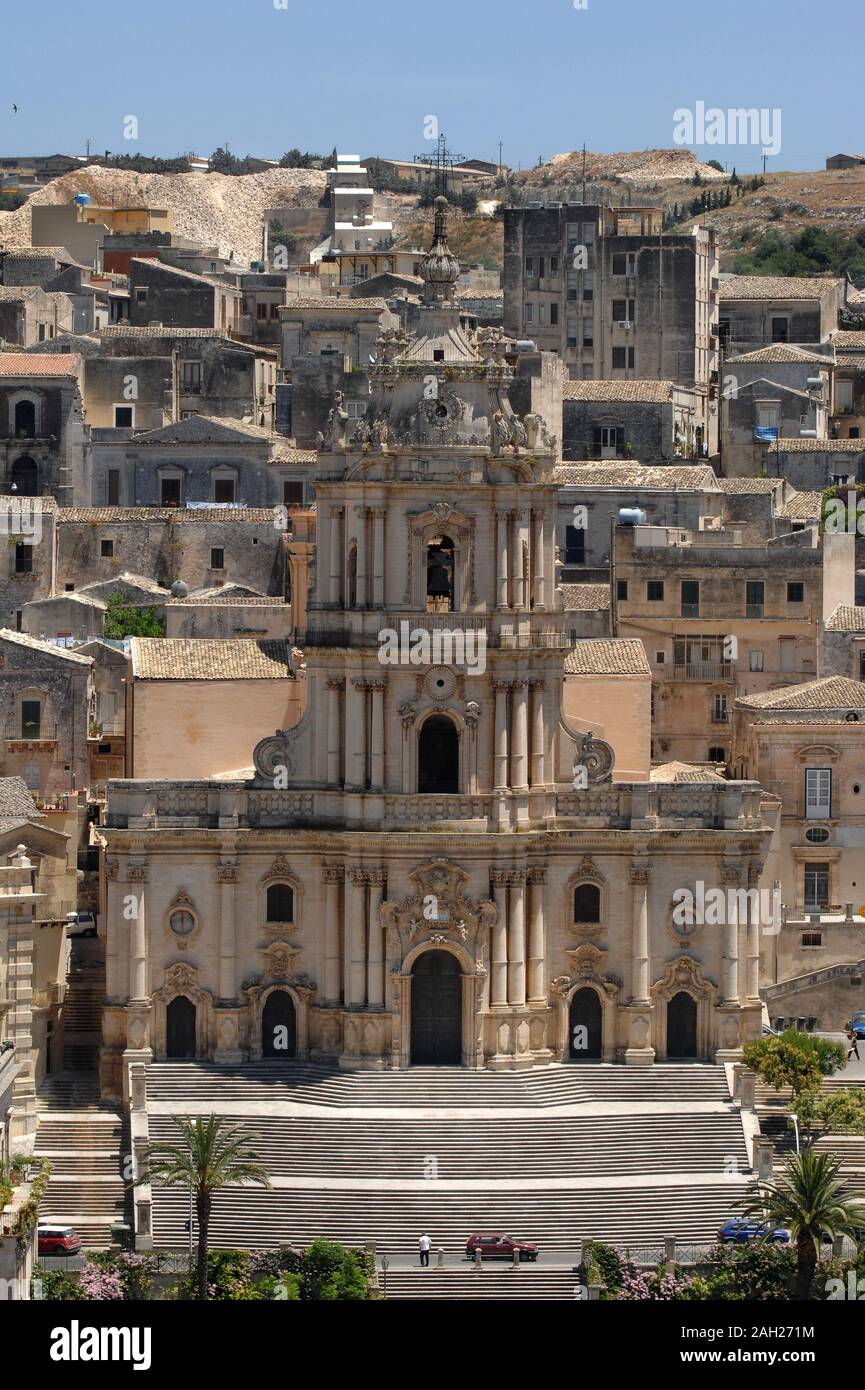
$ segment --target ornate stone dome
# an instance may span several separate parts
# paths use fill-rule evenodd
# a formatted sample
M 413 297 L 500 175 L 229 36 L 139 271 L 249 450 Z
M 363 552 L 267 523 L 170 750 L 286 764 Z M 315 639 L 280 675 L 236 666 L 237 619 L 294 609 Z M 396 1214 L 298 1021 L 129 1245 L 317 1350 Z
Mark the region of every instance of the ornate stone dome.
M 424 298 L 426 302 L 449 302 L 453 300 L 455 286 L 459 276 L 459 263 L 448 247 L 446 228 L 447 199 L 441 195 L 435 199 L 435 218 L 433 243 L 421 260 L 419 272 L 425 283 Z

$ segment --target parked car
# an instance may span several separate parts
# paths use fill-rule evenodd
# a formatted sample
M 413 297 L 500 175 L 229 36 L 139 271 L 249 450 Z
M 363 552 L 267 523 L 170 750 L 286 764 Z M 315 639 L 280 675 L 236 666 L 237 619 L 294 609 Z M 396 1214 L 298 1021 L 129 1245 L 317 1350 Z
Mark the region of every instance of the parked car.
M 38 1226 L 37 1232 L 38 1256 L 59 1255 L 73 1255 L 80 1252 L 82 1245 L 82 1240 L 79 1233 L 69 1226 L 47 1224 Z
M 95 937 L 97 933 L 97 920 L 94 912 L 71 912 L 67 914 L 67 936 Z
M 718 1241 L 723 1244 L 727 1243 L 746 1244 L 755 1240 L 765 1241 L 770 1244 L 788 1244 L 790 1239 L 789 1231 L 780 1227 L 770 1227 L 768 1223 L 753 1219 L 734 1218 L 726 1222 L 721 1228 L 718 1234 Z
M 538 1246 L 532 1243 L 517 1240 L 505 1234 L 474 1233 L 468 1239 L 466 1245 L 466 1254 L 469 1259 L 474 1259 L 476 1250 L 480 1250 L 482 1259 L 513 1259 L 514 1253 L 519 1252 L 520 1261 L 536 1261 L 539 1253 Z
M 850 1026 L 858 1039 L 865 1039 L 865 1011 L 861 1011 L 854 1014 L 850 1022 Z

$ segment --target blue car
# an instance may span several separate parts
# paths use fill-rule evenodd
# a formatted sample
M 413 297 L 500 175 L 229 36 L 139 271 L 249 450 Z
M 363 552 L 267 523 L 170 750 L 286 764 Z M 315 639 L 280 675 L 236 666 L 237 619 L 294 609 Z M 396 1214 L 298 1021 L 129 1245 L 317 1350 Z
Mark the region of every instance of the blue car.
M 735 1218 L 726 1222 L 717 1235 L 720 1243 L 748 1244 L 753 1241 L 765 1241 L 771 1244 L 789 1244 L 789 1232 L 783 1228 L 771 1228 L 767 1223 L 751 1218 Z
M 865 1039 L 865 1011 L 860 1011 L 853 1015 L 850 1026 L 858 1039 Z

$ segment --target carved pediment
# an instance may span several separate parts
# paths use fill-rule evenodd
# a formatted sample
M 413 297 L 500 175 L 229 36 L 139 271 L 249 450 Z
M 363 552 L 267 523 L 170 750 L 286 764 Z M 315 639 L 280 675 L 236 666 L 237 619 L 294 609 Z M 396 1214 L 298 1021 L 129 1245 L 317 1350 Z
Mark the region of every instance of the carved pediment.
M 392 899 L 382 903 L 381 922 L 396 939 L 400 955 L 421 941 L 463 943 L 474 955 L 481 955 L 487 928 L 498 919 L 494 901 L 476 900 L 467 897 L 464 890 L 469 874 L 443 857 L 415 869 L 410 876 L 416 891 L 401 900 Z

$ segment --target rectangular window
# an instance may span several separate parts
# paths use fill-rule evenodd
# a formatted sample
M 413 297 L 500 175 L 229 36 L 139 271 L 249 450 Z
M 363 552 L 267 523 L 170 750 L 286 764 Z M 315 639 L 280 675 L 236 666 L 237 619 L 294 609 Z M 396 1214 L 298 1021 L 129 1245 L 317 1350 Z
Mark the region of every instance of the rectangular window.
M 681 617 L 699 617 L 699 580 L 681 581 Z
M 764 655 L 762 650 L 751 650 L 749 654 L 749 670 L 755 672 L 762 672 L 764 668 Z
M 664 597 L 664 581 L 660 580 L 649 580 L 646 585 L 646 596 L 648 601 L 663 601 Z
M 634 369 L 635 365 L 635 350 L 632 346 L 627 349 L 627 363 L 628 369 Z
M 718 693 L 713 694 L 712 721 L 715 723 L 728 722 L 728 699 L 726 694 Z
M 771 320 L 771 339 L 773 343 L 786 343 L 789 339 L 789 324 L 787 316 L 773 316 Z
M 614 299 L 612 302 L 612 321 L 619 322 L 628 318 L 627 309 L 627 301 L 623 299 Z
M 779 639 L 779 670 L 782 672 L 792 672 L 796 670 L 796 639 L 784 637 Z
M 829 819 L 831 815 L 832 773 L 831 768 L 808 768 L 805 772 L 805 819 Z
M 550 325 L 557 325 L 559 320 L 559 308 L 558 304 L 553 302 L 549 305 L 550 311 Z
M 200 360 L 189 359 L 181 362 L 181 383 L 183 392 L 200 393 L 202 384 L 202 364 Z
M 624 253 L 615 253 L 612 257 L 612 274 L 619 276 L 626 274 L 626 257 Z
M 279 313 L 280 305 L 275 302 L 270 304 L 270 316 L 271 320 L 279 320 Z
M 557 277 L 559 273 L 559 264 L 558 257 L 552 255 L 549 259 L 549 272 L 548 270 L 549 277 Z
M 582 295 L 583 301 L 588 302 L 593 301 L 593 273 L 586 270 L 583 274 Z
M 234 479 L 214 479 L 214 502 L 225 504 L 233 503 L 235 499 L 235 484 Z
M 764 609 L 764 581 L 747 581 L 746 586 L 746 617 L 753 618 L 763 617 Z
M 534 264 L 533 257 L 527 256 L 525 259 L 525 272 L 528 277 L 534 274 Z
M 15 548 L 15 574 L 29 574 L 33 572 L 33 546 L 22 542 L 18 542 Z
M 181 480 L 178 478 L 162 478 L 160 481 L 160 505 L 165 506 L 179 506 L 181 502 Z
M 806 911 L 818 911 L 825 908 L 829 905 L 830 871 L 827 863 L 811 863 L 805 865 L 804 874 L 804 906 Z
M 134 292 L 135 296 L 136 304 L 144 304 L 147 302 L 148 292 L 148 288 L 136 287 Z
M 593 335 L 593 326 L 592 321 L 588 320 L 583 323 L 582 343 L 584 348 L 593 348 L 594 344 Z
M 100 543 L 100 554 L 102 558 L 112 558 L 114 554 L 114 542 L 110 539 L 102 539 Z
M 853 384 L 852 380 L 842 380 L 836 380 L 835 389 L 835 405 L 837 413 L 847 413 L 853 410 Z
M 283 503 L 286 507 L 293 506 L 303 506 L 304 500 L 304 486 L 302 480 L 283 480 Z
M 617 599 L 620 601 L 626 601 L 628 598 L 628 581 L 620 579 L 617 582 Z
M 114 410 L 114 428 L 132 428 L 134 417 L 134 407 L 130 406 L 121 406 L 115 405 Z
M 546 322 L 546 305 L 543 303 L 538 303 L 538 324 L 541 325 Z
M 865 648 L 859 650 L 859 681 L 865 681 Z
M 822 932 L 803 932 L 801 938 L 801 944 L 803 948 L 821 948 L 823 944 L 823 936 Z
M 612 365 L 613 369 L 625 369 L 626 365 L 626 349 L 623 347 L 612 347 Z
M 224 548 L 211 548 L 210 557 L 210 569 L 220 570 L 224 569 Z
M 21 739 L 37 740 L 41 738 L 41 701 L 26 700 L 21 703 Z
M 533 306 L 531 302 L 527 302 L 525 305 L 525 322 L 530 324 L 533 320 Z
M 266 320 L 268 316 L 268 307 L 266 303 L 259 302 L 256 307 L 256 316 L 257 320 Z
M 119 505 L 120 480 L 120 471 L 116 469 L 109 469 L 107 473 L 107 499 L 108 505 Z
M 802 603 L 804 600 L 804 582 L 792 581 L 787 583 L 787 599 L 788 603 Z

